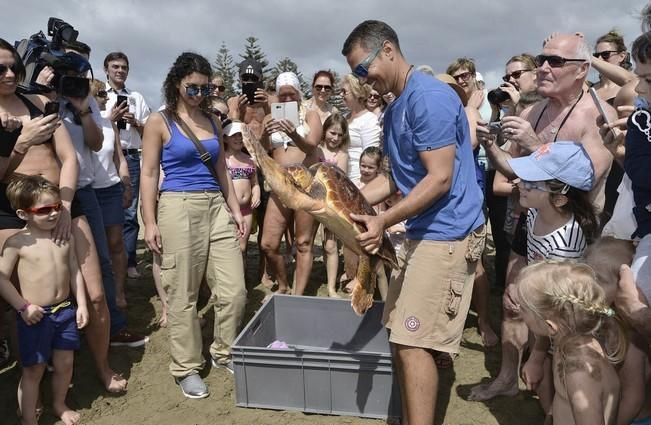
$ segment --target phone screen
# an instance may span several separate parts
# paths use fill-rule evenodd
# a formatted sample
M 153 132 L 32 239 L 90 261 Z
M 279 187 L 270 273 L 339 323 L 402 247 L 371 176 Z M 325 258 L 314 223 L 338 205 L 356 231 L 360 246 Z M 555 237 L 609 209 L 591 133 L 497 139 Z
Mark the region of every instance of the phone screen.
M 257 89 L 262 87 L 260 83 L 258 82 L 249 82 L 251 83 L 246 83 L 242 84 L 242 93 L 247 96 L 248 103 L 250 104 L 254 104 L 255 102 L 255 93 Z
M 51 101 L 46 103 L 44 110 L 44 116 L 48 116 L 54 114 L 58 114 L 60 109 L 59 102 Z
M 115 104 L 116 107 L 120 106 L 124 103 L 126 102 L 127 107 L 128 105 L 128 96 L 124 95 L 118 95 L 117 97 L 116 106 Z M 126 129 L 126 121 L 123 119 L 121 119 L 117 121 L 117 128 L 122 130 Z
M 610 121 L 604 110 L 601 99 L 599 97 L 595 89 L 591 87 L 589 90 L 590 94 L 597 109 L 606 124 L 610 125 Z M 611 132 L 613 136 L 617 136 L 612 128 L 611 127 Z

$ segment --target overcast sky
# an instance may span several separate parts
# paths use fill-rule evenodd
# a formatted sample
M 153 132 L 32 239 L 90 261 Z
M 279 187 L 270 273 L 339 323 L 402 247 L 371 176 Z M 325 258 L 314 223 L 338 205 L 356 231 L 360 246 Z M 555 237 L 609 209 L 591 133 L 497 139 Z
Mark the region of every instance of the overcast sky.
M 342 73 L 350 72 L 340 52 L 343 42 L 354 26 L 366 19 L 379 19 L 388 23 L 397 31 L 403 52 L 411 64 L 429 64 L 438 72 L 443 72 L 450 62 L 461 56 L 474 57 L 479 71 L 484 74 L 489 89 L 495 87 L 504 71 L 504 64 L 510 56 L 523 52 L 540 53 L 542 40 L 550 33 L 556 31 L 582 31 L 593 45 L 596 38 L 614 27 L 624 34 L 628 47 L 640 33 L 639 12 L 647 2 L 637 0 L 542 0 L 538 1 L 504 0 L 417 1 L 401 0 L 333 0 L 325 1 L 291 0 L 262 1 L 176 0 L 65 0 L 47 1 L 25 0 L 17 1 L 3 0 L 1 36 L 10 42 L 24 38 L 40 30 L 46 31 L 48 17 L 55 16 L 72 24 L 80 32 L 79 39 L 92 47 L 91 61 L 96 77 L 103 79 L 102 61 L 108 51 L 123 50 L 130 59 L 131 68 L 127 86 L 142 93 L 153 108 L 161 104 L 160 87 L 174 59 L 183 51 L 190 50 L 205 55 L 212 63 L 223 40 L 237 61 L 244 48 L 246 36 L 256 36 L 272 67 L 281 58 L 287 56 L 294 60 L 307 80 L 317 69 L 330 68 Z

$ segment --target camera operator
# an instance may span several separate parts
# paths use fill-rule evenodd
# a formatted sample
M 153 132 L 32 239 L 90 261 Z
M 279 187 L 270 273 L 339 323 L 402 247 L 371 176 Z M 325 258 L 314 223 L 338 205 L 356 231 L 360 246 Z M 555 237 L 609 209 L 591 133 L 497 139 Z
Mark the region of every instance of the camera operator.
M 49 97 L 58 99 L 61 105 L 60 112 L 62 120 L 71 136 L 79 169 L 76 185 L 76 201 L 80 211 L 77 218 L 73 211 L 73 233 L 77 244 L 80 266 L 91 301 L 91 321 L 87 332 L 89 347 L 93 354 L 100 378 L 106 389 L 111 392 L 125 391 L 127 383 L 125 379 L 111 370 L 108 363 L 108 344 L 136 347 L 145 344 L 148 338 L 130 332 L 126 327 L 126 318 L 117 306 L 114 280 L 102 214 L 96 195 L 92 187 L 94 172 L 92 152 L 102 149 L 103 135 L 100 127 L 101 119 L 98 106 L 90 93 L 87 71 L 90 67 L 86 49 L 74 50 L 76 45 L 67 44 L 64 64 L 71 69 L 44 67 L 37 78 L 37 84 L 52 84 L 57 81 L 59 90 L 50 92 Z M 69 85 L 63 83 L 63 78 L 68 78 Z M 52 72 L 54 78 L 49 77 Z

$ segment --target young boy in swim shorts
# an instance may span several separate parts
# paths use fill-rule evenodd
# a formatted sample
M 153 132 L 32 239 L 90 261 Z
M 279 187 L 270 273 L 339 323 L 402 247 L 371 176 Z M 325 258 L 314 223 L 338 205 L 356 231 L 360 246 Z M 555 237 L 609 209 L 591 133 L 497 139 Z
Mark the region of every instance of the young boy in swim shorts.
M 67 425 L 79 423 L 80 415 L 65 405 L 65 399 L 71 379 L 74 355 L 73 351 L 79 348 L 79 330 L 89 322 L 85 291 L 74 248 L 74 240 L 58 245 L 52 240 L 52 230 L 56 227 L 62 206 L 58 188 L 40 176 L 34 175 L 16 179 L 7 187 L 7 196 L 17 215 L 26 222 L 25 228 L 7 240 L 0 258 L 0 294 L 18 313 L 17 327 L 20 358 L 23 369 L 18 391 L 18 398 L 22 424 L 37 425 L 36 409 L 40 383 L 47 364 L 51 360 L 54 370 L 52 379 L 54 412 Z M 9 280 L 15 268 L 18 273 L 19 292 Z

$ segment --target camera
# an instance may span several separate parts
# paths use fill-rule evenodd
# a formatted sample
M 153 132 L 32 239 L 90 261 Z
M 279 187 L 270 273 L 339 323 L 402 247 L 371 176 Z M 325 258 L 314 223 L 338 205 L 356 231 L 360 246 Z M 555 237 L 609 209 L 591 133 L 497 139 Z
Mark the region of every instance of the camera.
M 16 49 L 25 66 L 25 79 L 19 83 L 18 88 L 20 92 L 28 94 L 38 94 L 47 93 L 55 89 L 59 95 L 74 97 L 84 97 L 88 95 L 89 89 L 89 79 L 77 77 L 92 70 L 90 63 L 82 56 L 73 52 L 65 52 L 64 48 L 67 43 L 72 43 L 77 40 L 78 32 L 68 23 L 58 18 L 50 17 L 48 21 L 47 29 L 50 41 L 42 31 L 15 43 Z M 47 66 L 53 67 L 55 75 L 50 88 L 35 82 L 42 69 Z M 78 76 L 66 76 L 70 71 Z
M 508 93 L 500 88 L 496 88 L 488 92 L 487 97 L 488 101 L 492 104 L 498 105 L 510 99 L 510 97 Z

